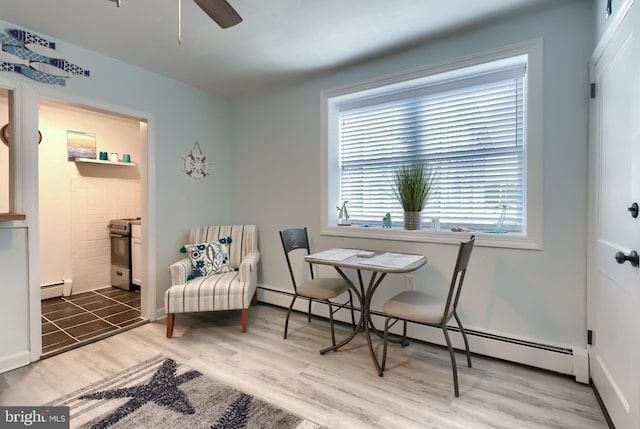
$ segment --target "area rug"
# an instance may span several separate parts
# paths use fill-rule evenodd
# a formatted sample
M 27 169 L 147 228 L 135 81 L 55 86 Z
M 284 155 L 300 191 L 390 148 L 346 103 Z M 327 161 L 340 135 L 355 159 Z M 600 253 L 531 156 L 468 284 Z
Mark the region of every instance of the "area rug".
M 160 355 L 111 377 L 59 399 L 47 405 L 70 407 L 70 428 L 151 428 L 155 429 L 174 428 L 210 428 L 214 429 L 241 428 L 315 429 L 321 427 L 314 423 L 203 375 L 197 371 L 164 356 Z

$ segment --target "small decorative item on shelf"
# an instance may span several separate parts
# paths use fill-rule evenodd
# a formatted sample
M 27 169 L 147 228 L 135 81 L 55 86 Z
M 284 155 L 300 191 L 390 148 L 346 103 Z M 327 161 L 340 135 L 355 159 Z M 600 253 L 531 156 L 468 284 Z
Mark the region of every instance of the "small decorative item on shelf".
M 127 163 L 131 161 L 130 156 L 130 154 L 123 154 L 122 161 L 123 162 Z
M 433 230 L 440 230 L 440 218 L 438 217 L 432 217 L 431 220 L 431 226 Z
M 74 161 L 77 159 L 87 159 L 95 161 L 98 157 L 98 153 L 96 149 L 96 134 L 82 131 L 71 130 L 67 130 L 67 157 L 69 161 Z
M 346 205 L 349 201 L 344 201 L 342 205 L 343 206 L 335 206 L 338 210 L 338 226 L 350 226 L 352 222 L 349 222 L 349 216 Z
M 392 228 L 392 223 L 391 216 L 390 212 L 387 212 L 383 218 L 382 221 L 382 227 L 385 228 Z
M 113 162 L 117 162 L 119 161 L 119 157 L 118 153 L 112 152 L 110 155 L 110 161 Z
M 498 206 L 495 208 L 501 208 L 501 212 L 498 220 L 493 230 L 487 231 L 483 231 L 487 233 L 498 234 L 505 234 L 508 232 L 503 229 L 503 224 L 506 217 L 506 210 L 511 206 L 504 204 Z
M 99 154 L 99 160 L 107 161 L 108 159 L 108 153 L 106 152 L 101 151 Z

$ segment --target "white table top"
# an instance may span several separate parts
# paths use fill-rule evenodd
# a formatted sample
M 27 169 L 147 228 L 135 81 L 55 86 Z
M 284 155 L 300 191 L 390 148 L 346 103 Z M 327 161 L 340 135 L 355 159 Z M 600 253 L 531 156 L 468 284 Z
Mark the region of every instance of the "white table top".
M 334 248 L 306 256 L 305 260 L 311 263 L 362 270 L 373 271 L 388 273 L 404 273 L 413 271 L 426 264 L 427 259 L 424 255 L 401 253 L 376 251 L 372 257 L 362 257 L 357 255 L 371 252 L 359 249 L 350 249 Z

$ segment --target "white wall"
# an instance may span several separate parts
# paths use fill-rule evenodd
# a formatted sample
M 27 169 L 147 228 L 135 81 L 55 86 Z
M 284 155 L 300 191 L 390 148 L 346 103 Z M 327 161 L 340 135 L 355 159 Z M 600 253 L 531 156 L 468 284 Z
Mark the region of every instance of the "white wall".
M 543 158 L 544 170 L 543 201 L 544 227 L 542 251 L 477 248 L 472 258 L 461 308 L 461 317 L 468 328 L 551 345 L 586 347 L 586 239 L 588 96 L 588 61 L 594 46 L 592 1 L 575 0 L 554 3 L 547 7 L 497 21 L 423 44 L 407 51 L 346 69 L 285 90 L 244 97 L 233 102 L 233 190 L 244 198 L 234 199 L 232 208 L 238 222 L 256 222 L 259 228 L 262 272 L 258 283 L 270 288 L 291 291 L 290 281 L 278 234 L 279 229 L 297 226 L 308 226 L 313 248 L 346 247 L 394 250 L 421 253 L 429 258 L 429 265 L 416 273 L 417 288 L 444 287 L 450 278 L 457 248 L 449 245 L 349 239 L 319 235 L 321 211 L 320 92 L 324 91 L 533 39 L 542 38 L 544 47 L 543 124 Z M 376 294 L 373 308 L 379 308 L 385 299 L 402 288 L 402 276 L 388 278 Z
M 27 228 L 8 228 L 0 223 L 0 327 L 0 342 L 1 346 L 0 359 L 0 372 L 22 366 L 24 362 L 29 360 L 29 328 L 28 291 L 26 287 L 16 287 L 16 285 L 24 285 L 28 282 L 27 264 Z

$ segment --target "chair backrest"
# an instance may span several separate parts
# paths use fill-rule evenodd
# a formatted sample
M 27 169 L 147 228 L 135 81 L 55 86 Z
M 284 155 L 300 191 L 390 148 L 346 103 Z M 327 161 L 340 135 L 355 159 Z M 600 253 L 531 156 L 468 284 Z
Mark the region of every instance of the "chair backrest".
M 456 264 L 453 273 L 445 308 L 443 319 L 443 323 L 446 323 L 454 314 L 457 309 L 457 307 L 461 291 L 467 268 L 474 245 L 476 236 L 472 235 L 469 240 L 460 244 Z
M 310 252 L 310 248 L 308 239 L 307 228 L 292 228 L 280 231 L 280 235 L 287 264 L 295 291 L 297 289 L 297 285 L 290 258 L 290 252 L 295 250 L 304 249 L 309 256 Z M 313 280 L 314 276 L 311 263 L 309 264 L 310 275 Z
M 210 242 L 225 237 L 231 237 L 232 239 L 229 249 L 229 265 L 234 268 L 238 268 L 243 258 L 249 253 L 258 251 L 257 229 L 255 225 L 216 225 L 210 226 L 194 227 L 190 229 L 189 242 L 193 244 Z

